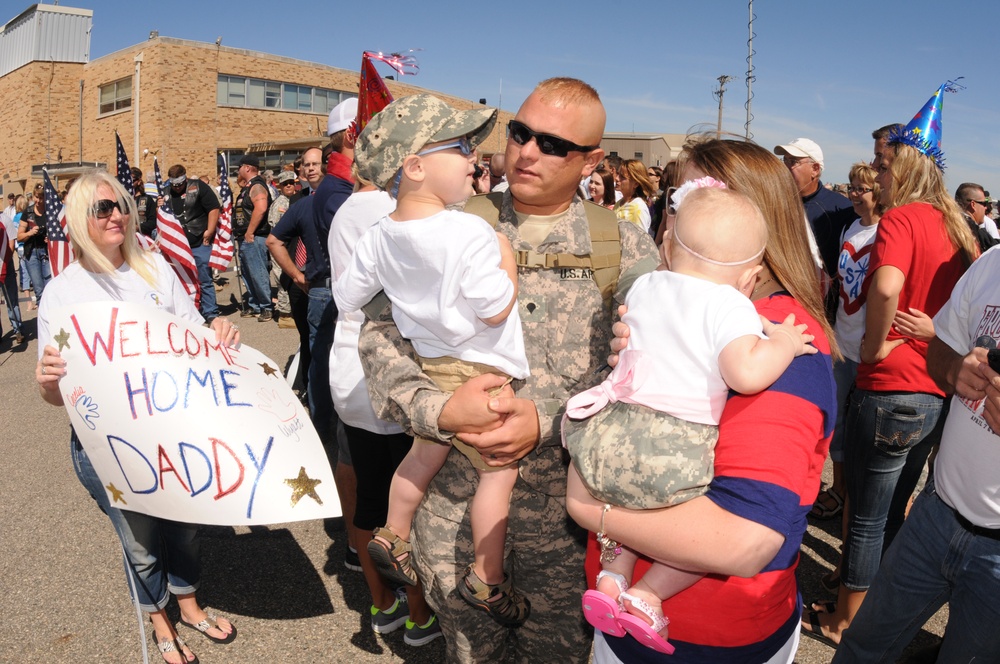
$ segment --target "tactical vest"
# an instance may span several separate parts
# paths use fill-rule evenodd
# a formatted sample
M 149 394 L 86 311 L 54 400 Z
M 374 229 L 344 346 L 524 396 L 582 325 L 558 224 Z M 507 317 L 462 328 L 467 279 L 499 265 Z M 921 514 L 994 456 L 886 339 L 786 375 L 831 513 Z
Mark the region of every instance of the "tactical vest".
M 579 268 L 591 269 L 594 280 L 601 292 L 605 305 L 609 306 L 617 286 L 621 260 L 621 249 L 618 222 L 614 212 L 584 200 L 584 206 L 588 222 L 592 247 L 591 254 L 581 256 L 565 253 L 543 253 L 522 250 L 514 251 L 518 268 L 536 269 Z M 494 192 L 486 194 L 474 196 L 467 201 L 464 211 L 482 218 L 495 228 L 498 222 L 502 204 L 503 192 Z
M 259 175 L 252 178 L 241 191 L 234 206 L 233 232 L 235 237 L 240 237 L 245 235 L 252 217 L 254 206 L 249 194 L 255 184 L 260 184 L 264 189 L 267 195 L 267 204 L 264 209 L 264 215 L 254 234 L 256 236 L 266 236 L 270 233 L 271 227 L 267 220 L 267 213 L 273 201 L 269 187 L 264 179 Z

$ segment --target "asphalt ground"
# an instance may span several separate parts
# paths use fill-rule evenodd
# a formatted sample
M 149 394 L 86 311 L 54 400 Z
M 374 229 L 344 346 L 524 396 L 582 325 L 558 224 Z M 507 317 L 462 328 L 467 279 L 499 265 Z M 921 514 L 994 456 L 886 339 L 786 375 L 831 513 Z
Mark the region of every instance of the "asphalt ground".
M 75 477 L 69 455 L 69 424 L 65 412 L 41 401 L 33 375 L 37 357 L 34 313 L 20 303 L 29 342 L 17 347 L 3 312 L 4 337 L 0 340 L 0 391 L 3 395 L 0 427 L 0 662 L 142 662 L 140 627 L 127 590 L 118 541 L 109 523 Z M 443 638 L 419 649 L 403 644 L 402 630 L 382 637 L 370 631 L 367 590 L 361 574 L 347 570 L 343 564 L 347 538 L 341 522 L 308 521 L 262 527 L 206 527 L 202 529 L 203 576 L 198 596 L 202 604 L 234 620 L 240 635 L 231 645 L 216 645 L 182 625 L 179 632 L 205 664 L 259 661 L 282 662 L 406 662 L 416 664 L 445 661 Z M 803 543 L 799 577 L 805 599 L 830 599 L 818 581 L 835 564 L 839 543 L 837 521 L 811 522 Z M 227 273 L 228 283 L 218 297 L 223 314 L 240 323 L 243 342 L 261 350 L 283 367 L 298 345 L 297 331 L 238 317 L 235 275 Z M 796 660 L 802 664 L 829 662 L 834 650 L 804 636 Z M 945 607 L 924 628 L 907 653 L 934 643 L 943 633 L 948 611 Z M 148 621 L 145 625 L 150 662 L 162 661 L 150 639 Z M 167 608 L 176 621 L 176 603 Z M 828 462 L 824 480 L 832 479 Z

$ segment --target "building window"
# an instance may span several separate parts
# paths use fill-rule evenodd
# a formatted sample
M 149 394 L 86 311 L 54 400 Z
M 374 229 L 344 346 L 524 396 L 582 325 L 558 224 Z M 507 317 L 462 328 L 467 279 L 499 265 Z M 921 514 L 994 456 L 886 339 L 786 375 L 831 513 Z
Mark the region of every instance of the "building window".
M 643 152 L 635 152 L 634 155 L 634 159 L 641 161 L 643 160 Z
M 220 74 L 218 78 L 217 93 L 217 105 L 224 106 L 307 112 L 325 115 L 340 102 L 354 95 L 338 91 L 280 82 L 225 75 Z
M 104 114 L 126 109 L 131 108 L 132 102 L 132 78 L 128 77 L 99 87 L 99 113 Z
M 238 77 L 219 75 L 218 80 L 217 100 L 219 105 L 245 107 L 246 105 L 246 79 L 242 77 Z

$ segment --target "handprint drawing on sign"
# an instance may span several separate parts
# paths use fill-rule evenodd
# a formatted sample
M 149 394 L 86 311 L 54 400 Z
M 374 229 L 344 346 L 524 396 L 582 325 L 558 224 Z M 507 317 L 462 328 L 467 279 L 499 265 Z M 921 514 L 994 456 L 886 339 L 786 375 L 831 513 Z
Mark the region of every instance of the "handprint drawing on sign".
M 259 402 L 258 407 L 262 410 L 271 414 L 279 420 L 279 430 L 288 438 L 296 441 L 301 440 L 298 431 L 304 428 L 304 423 L 298 416 L 297 401 L 289 394 L 287 400 L 281 396 L 277 390 L 264 388 L 256 392 Z
M 75 410 L 88 428 L 92 430 L 96 430 L 96 424 L 92 421 L 99 418 L 98 406 L 89 395 L 81 395 L 74 403 Z

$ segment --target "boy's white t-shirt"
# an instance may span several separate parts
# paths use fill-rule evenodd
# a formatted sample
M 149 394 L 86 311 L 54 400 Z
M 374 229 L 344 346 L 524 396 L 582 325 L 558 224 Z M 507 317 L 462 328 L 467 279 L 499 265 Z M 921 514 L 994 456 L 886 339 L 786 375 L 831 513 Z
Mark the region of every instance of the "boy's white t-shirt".
M 147 256 L 151 257 L 154 286 L 148 283 L 125 263 L 113 274 L 103 274 L 86 271 L 78 262 L 73 262 L 48 284 L 40 301 L 37 318 L 38 352 L 40 358 L 46 345 L 50 344 L 52 335 L 49 327 L 50 315 L 60 307 L 87 302 L 106 301 L 122 301 L 143 304 L 163 310 L 198 324 L 204 322 L 192 299 L 164 258 L 158 253 L 148 252 Z
M 514 287 L 505 271 L 500 268 L 500 253 L 495 231 L 481 218 L 461 211 L 445 210 L 428 218 L 398 222 L 386 216 L 363 235 L 345 272 L 337 280 L 333 292 L 339 311 L 358 310 L 382 289 L 393 303 L 393 318 L 402 336 L 410 340 L 418 354 L 426 358 L 448 357 L 491 365 L 515 378 L 526 378 L 529 374 L 517 305 L 502 324 L 492 327 L 481 321 L 503 312 L 514 293 Z
M 658 270 L 638 277 L 626 296 L 627 314 L 622 318 L 631 328 L 627 352 L 640 352 L 645 379 L 627 400 L 665 412 L 685 421 L 714 425 L 718 425 L 729 391 L 718 366 L 718 357 L 724 347 L 739 337 L 752 335 L 764 338 L 761 321 L 751 301 L 732 287 L 665 270 Z
M 868 272 L 869 259 L 878 227 L 877 223 L 870 226 L 863 226 L 858 218 L 847 231 L 838 260 L 838 272 L 840 280 L 837 316 L 835 326 L 835 332 L 838 344 L 844 355 L 855 362 L 860 362 L 860 351 L 861 339 L 865 331 L 865 301 L 862 290 L 863 284 Z

